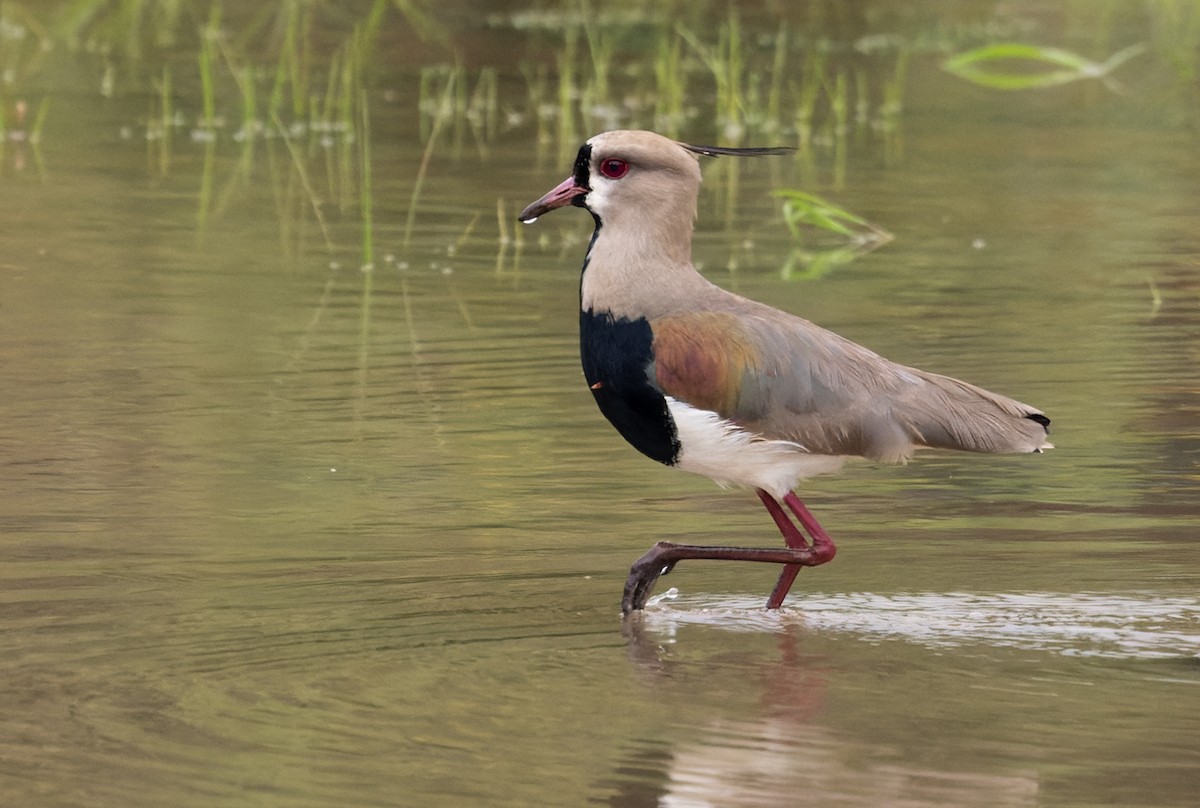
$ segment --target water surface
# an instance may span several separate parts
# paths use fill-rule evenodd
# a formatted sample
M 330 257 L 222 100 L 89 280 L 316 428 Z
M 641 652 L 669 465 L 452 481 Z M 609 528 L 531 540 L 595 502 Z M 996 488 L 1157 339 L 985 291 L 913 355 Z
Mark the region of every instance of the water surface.
M 1200 783 L 1200 520 L 1197 362 L 1200 358 L 1200 152 L 1177 97 L 1150 56 L 1122 72 L 1123 93 L 1090 81 L 1039 92 L 996 93 L 945 74 L 932 54 L 912 57 L 899 129 L 887 138 L 866 129 L 803 160 L 708 161 L 694 253 L 712 281 L 815 320 L 896 360 L 959 376 L 1039 405 L 1054 419 L 1055 451 L 1031 457 L 923 456 L 904 468 L 857 463 L 800 491 L 841 547 L 836 563 L 804 573 L 780 614 L 761 611 L 775 571 L 755 565 L 683 564 L 659 585 L 677 592 L 624 623 L 617 607 L 627 565 L 657 539 L 773 546 L 779 538 L 754 497 L 656 466 L 626 446 L 593 408 L 576 357 L 577 282 L 590 220 L 569 208 L 519 230 L 507 219 L 566 175 L 570 164 L 522 118 L 484 143 L 448 138 L 432 152 L 407 246 L 404 227 L 422 154 L 415 59 L 447 60 L 390 44 L 376 50 L 370 127 L 375 261 L 364 270 L 360 215 L 325 198 L 324 233 L 279 141 L 246 154 L 225 129 L 211 145 L 180 134 L 165 175 L 144 135 L 153 86 L 96 93 L 97 62 L 78 54 L 40 75 L 31 91 L 54 97 L 36 162 L 30 144 L 9 143 L 1 179 L 0 343 L 4 392 L 0 400 L 0 802 L 15 805 L 598 805 L 1191 806 Z M 795 248 L 770 190 L 805 186 L 893 232 L 894 242 L 816 279 L 783 280 L 778 272 Z M 522 105 L 521 58 L 543 59 L 555 37 L 502 22 L 451 27 L 500 68 L 502 107 Z M 1101 37 L 1104 19 L 1046 18 L 998 9 L 997 22 L 1084 50 Z M 892 32 L 889 19 L 868 15 L 863 34 Z M 700 141 L 716 136 L 702 114 L 690 124 Z M 181 78 L 180 107 L 200 105 Z M 743 22 L 766 37 L 770 20 Z

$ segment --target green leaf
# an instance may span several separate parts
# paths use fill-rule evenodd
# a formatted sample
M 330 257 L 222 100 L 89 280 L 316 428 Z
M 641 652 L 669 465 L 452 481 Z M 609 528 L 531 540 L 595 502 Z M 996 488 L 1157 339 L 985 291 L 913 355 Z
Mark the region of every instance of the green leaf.
M 996 43 L 957 55 L 945 61 L 942 66 L 947 72 L 982 86 L 1004 90 L 1017 90 L 1056 86 L 1083 79 L 1107 77 L 1114 69 L 1146 49 L 1139 43 L 1121 50 L 1100 64 L 1074 53 L 1057 48 L 1018 43 Z M 1042 72 L 1004 72 L 984 67 L 995 67 L 995 62 L 1002 61 L 1022 61 L 1059 68 Z
M 805 241 L 805 227 L 827 231 L 840 237 L 843 243 L 828 249 L 812 251 L 798 248 L 791 253 L 782 271 L 784 279 L 812 279 L 822 276 L 891 240 L 892 235 L 864 219 L 829 202 L 816 195 L 793 189 L 773 191 L 774 196 L 783 200 L 782 211 L 787 225 L 797 242 Z

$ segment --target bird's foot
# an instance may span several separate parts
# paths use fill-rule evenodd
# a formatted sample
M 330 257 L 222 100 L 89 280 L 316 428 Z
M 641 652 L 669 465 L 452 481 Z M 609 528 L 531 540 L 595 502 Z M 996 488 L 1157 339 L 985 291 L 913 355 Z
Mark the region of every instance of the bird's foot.
M 622 601 L 622 614 L 627 615 L 634 611 L 643 609 L 658 578 L 670 572 L 675 565 L 676 559 L 665 558 L 675 546 L 668 542 L 658 542 L 632 565 L 625 586 Z
M 678 561 L 689 559 L 700 559 L 763 562 L 794 566 L 814 566 L 828 561 L 833 555 L 832 543 L 825 547 L 746 548 L 742 547 L 686 545 L 667 542 L 658 542 L 632 565 L 625 587 L 622 603 L 622 611 L 625 615 L 643 608 L 658 578 L 671 571 Z M 772 597 L 773 608 L 777 608 L 791 583 L 790 577 L 785 582 L 781 581 Z

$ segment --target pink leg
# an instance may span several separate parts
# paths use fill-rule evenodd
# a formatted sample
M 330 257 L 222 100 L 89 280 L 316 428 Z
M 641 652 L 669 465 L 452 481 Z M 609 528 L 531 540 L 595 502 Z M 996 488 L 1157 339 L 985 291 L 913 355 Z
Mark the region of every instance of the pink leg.
M 757 489 L 757 493 L 763 503 L 766 507 L 782 534 L 786 545 L 795 549 L 803 549 L 809 546 L 807 541 L 803 535 L 795 526 L 779 504 L 770 494 L 761 489 Z M 788 495 L 794 498 L 794 493 Z
M 800 521 L 812 537 L 813 563 L 804 565 L 796 564 L 785 565 L 767 603 L 768 610 L 780 608 L 802 566 L 813 566 L 828 562 L 836 553 L 836 548 L 832 540 L 817 521 L 794 493 L 790 492 L 784 497 L 784 502 Z M 781 532 L 788 547 L 796 549 L 809 549 L 808 542 L 773 497 L 759 488 L 758 494 Z
M 789 492 L 784 498 L 784 502 L 800 521 L 812 538 L 812 544 L 814 552 L 819 558 L 818 563 L 825 563 L 833 559 L 836 554 L 836 546 L 831 538 L 799 498 L 793 492 Z
M 757 493 L 771 515 L 782 535 L 787 546 L 795 548 L 808 548 L 808 543 L 775 499 L 762 489 L 758 489 Z M 784 566 L 776 585 L 767 602 L 766 609 L 776 609 L 780 608 L 797 575 L 801 569 L 801 565 L 790 564 Z
M 626 615 L 643 608 L 657 579 L 671 570 L 680 560 L 697 559 L 752 561 L 785 565 L 784 569 L 767 603 L 767 608 L 776 609 L 781 606 L 800 567 L 821 565 L 832 559 L 836 551 L 833 542 L 796 496 L 790 492 L 783 501 L 813 537 L 811 546 L 778 501 L 765 491 L 759 489 L 758 493 L 784 538 L 787 549 L 746 548 L 719 546 L 697 546 L 658 542 L 632 565 L 625 587 L 621 611 Z

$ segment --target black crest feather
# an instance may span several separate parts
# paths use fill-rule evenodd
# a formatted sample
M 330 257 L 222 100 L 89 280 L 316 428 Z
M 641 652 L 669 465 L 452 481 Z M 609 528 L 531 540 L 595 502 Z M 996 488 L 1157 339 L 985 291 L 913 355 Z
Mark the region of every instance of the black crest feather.
M 694 145 L 683 143 L 678 144 L 690 152 L 708 156 L 762 156 L 786 154 L 795 151 L 795 147 L 778 146 L 774 147 L 746 147 L 742 148 L 711 146 Z

